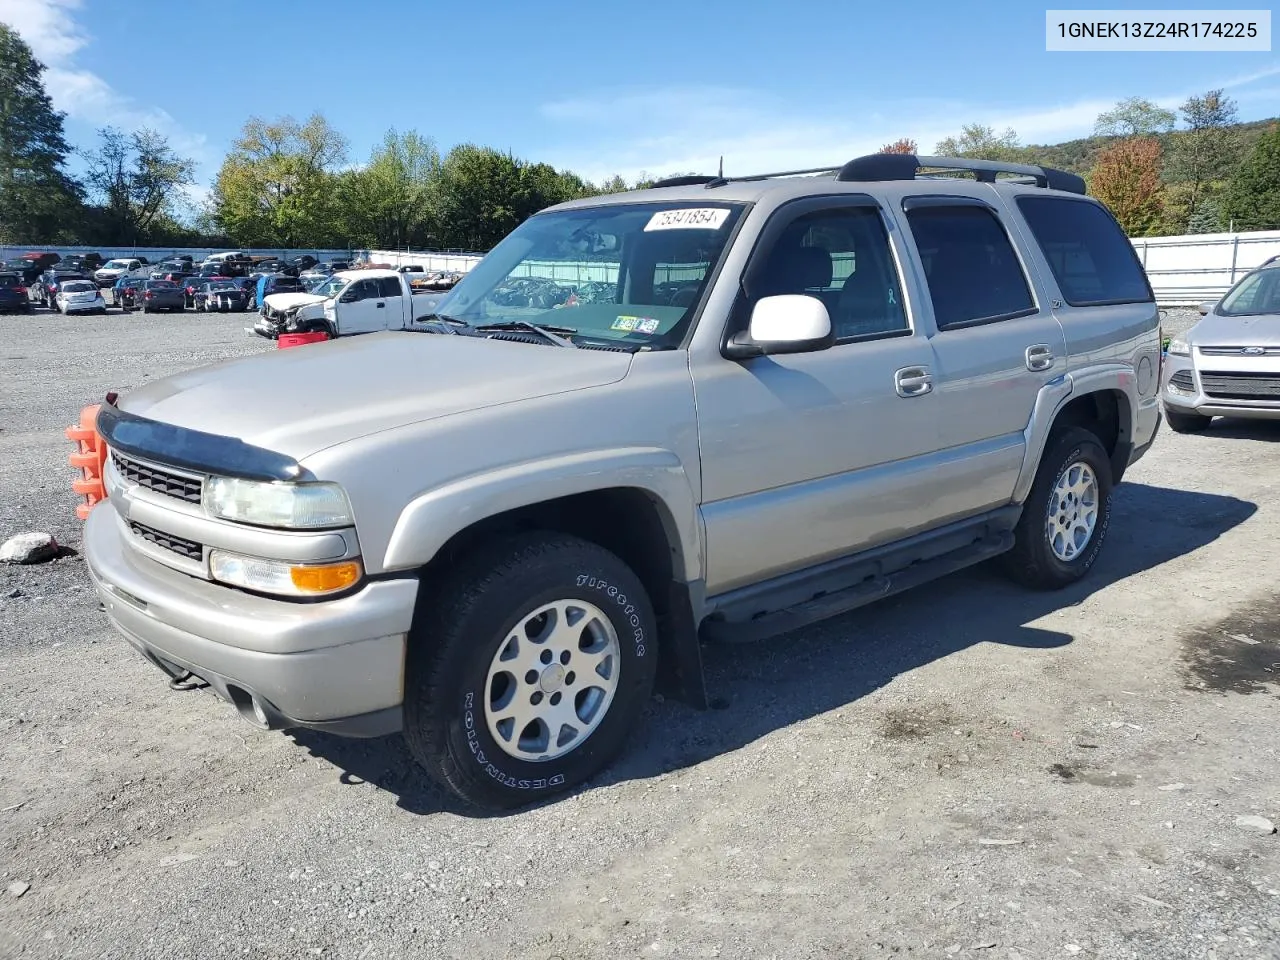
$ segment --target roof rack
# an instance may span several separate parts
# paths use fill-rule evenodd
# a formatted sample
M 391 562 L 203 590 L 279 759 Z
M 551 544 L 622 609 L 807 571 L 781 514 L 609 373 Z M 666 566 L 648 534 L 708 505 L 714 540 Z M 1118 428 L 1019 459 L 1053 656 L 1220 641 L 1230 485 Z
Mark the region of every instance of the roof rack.
M 905 154 L 874 154 L 855 158 L 841 168 L 836 179 L 843 182 L 858 182 L 896 180 L 914 180 L 921 168 L 973 172 L 979 182 L 994 183 L 998 173 L 1014 174 L 1020 178 L 1027 177 L 1039 187 L 1082 194 L 1086 192 L 1085 180 L 1077 175 L 1054 168 L 1008 162 L 963 158 L 920 156 Z
M 842 166 L 821 167 L 732 177 L 709 175 L 682 175 L 661 179 L 652 184 L 652 188 L 700 185 L 712 189 L 732 183 L 757 181 L 785 177 L 836 173 L 836 180 L 843 182 L 864 182 L 914 180 L 922 169 L 938 172 L 923 174 L 927 179 L 944 176 L 944 171 L 971 171 L 978 182 L 995 183 L 999 173 L 1011 175 L 1002 181 L 1086 194 L 1086 182 L 1076 174 L 1050 167 L 979 159 L 921 156 L 902 154 L 870 154 L 853 159 Z

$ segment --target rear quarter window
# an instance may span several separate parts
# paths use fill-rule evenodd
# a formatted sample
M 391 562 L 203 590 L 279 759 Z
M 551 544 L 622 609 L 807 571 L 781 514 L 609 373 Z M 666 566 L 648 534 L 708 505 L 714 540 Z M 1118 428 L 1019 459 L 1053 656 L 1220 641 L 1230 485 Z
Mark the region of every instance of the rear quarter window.
M 1111 214 L 1099 204 L 1088 201 L 1054 197 L 1019 196 L 1016 203 L 1049 265 L 1065 301 L 1072 306 L 1090 306 L 1154 301 L 1154 296 L 1133 246 Z

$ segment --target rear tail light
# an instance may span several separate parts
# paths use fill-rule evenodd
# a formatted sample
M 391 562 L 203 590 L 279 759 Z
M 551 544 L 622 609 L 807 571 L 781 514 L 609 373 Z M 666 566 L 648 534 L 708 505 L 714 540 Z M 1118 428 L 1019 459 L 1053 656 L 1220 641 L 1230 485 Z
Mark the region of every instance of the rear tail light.
M 149 299 L 153 298 L 153 291 L 147 291 L 143 294 L 145 299 Z

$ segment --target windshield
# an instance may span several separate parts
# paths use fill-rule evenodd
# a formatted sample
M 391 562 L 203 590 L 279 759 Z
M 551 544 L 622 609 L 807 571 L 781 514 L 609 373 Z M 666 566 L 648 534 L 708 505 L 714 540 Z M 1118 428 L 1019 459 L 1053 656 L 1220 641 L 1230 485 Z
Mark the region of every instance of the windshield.
M 221 281 L 215 283 L 207 284 L 206 289 L 210 291 L 216 291 L 239 290 L 238 286 L 232 282 L 228 281 Z
M 1268 314 L 1280 314 L 1280 269 L 1270 268 L 1252 273 L 1241 280 L 1236 287 L 1227 293 L 1216 312 L 1226 316 L 1242 316 Z
M 0 288 L 16 288 L 22 286 L 22 282 L 21 277 L 16 274 L 0 274 Z
M 347 279 L 340 277 L 331 277 L 313 289 L 311 292 L 317 295 L 329 298 L 336 296 L 349 282 Z
M 742 205 L 726 203 L 649 203 L 596 206 L 539 214 L 524 222 L 478 263 L 438 305 L 438 312 L 473 325 L 525 321 L 541 325 L 571 327 L 582 337 L 668 349 L 679 343 L 742 210 Z
M 123 260 L 113 260 L 115 259 L 109 261 L 105 264 L 104 269 L 127 269 L 129 266 L 129 261 Z
M 171 281 L 163 280 L 154 280 L 146 282 L 147 289 L 177 289 L 177 285 Z
M 63 292 L 86 292 L 96 289 L 94 285 L 83 281 L 66 282 L 62 286 Z

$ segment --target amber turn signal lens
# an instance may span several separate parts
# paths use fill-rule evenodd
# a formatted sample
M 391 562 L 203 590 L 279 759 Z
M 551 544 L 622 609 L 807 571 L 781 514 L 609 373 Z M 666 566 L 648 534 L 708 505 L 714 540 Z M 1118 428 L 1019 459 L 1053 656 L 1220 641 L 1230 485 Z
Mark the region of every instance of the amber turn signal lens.
M 360 563 L 353 561 L 320 566 L 291 566 L 290 571 L 292 583 L 298 591 L 308 593 L 326 593 L 346 588 L 358 582 L 362 572 Z

